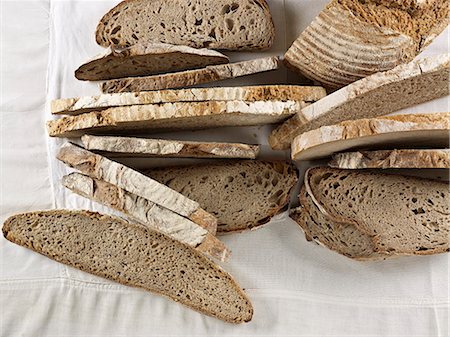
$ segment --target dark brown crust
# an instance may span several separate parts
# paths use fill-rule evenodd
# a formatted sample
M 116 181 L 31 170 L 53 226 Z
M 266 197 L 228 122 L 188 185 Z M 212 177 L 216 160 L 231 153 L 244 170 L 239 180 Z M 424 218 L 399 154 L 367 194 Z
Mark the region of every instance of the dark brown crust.
M 100 277 L 109 279 L 115 282 L 128 286 L 128 284 L 109 277 L 83 269 L 84 267 L 71 265 L 69 260 L 66 262 L 60 261 L 39 251 L 32 246 L 22 242 L 15 237 L 10 225 L 14 218 L 21 216 L 29 216 L 31 215 L 38 216 L 43 213 L 49 214 L 54 213 L 55 215 L 70 213 L 74 215 L 85 215 L 97 218 L 107 217 L 111 218 L 115 221 L 121 222 L 128 227 L 132 227 L 137 230 L 143 231 L 154 232 L 147 228 L 130 223 L 128 223 L 119 218 L 111 216 L 107 216 L 94 212 L 82 210 L 83 211 L 59 210 L 51 210 L 49 211 L 39 211 L 17 214 L 8 218 L 4 223 L 2 230 L 4 237 L 9 241 L 32 250 L 40 254 L 56 261 L 70 266 Z M 153 290 L 149 290 L 143 287 L 131 286 L 136 288 L 140 288 L 145 290 L 165 297 L 180 303 L 192 309 L 200 312 L 206 315 L 220 319 L 230 323 L 238 323 L 247 322 L 252 319 L 253 309 L 250 301 L 247 296 L 230 275 L 201 254 L 190 247 L 180 242 L 174 240 L 167 237 L 178 244 L 189 248 L 192 254 L 197 255 L 207 263 L 210 267 L 223 274 L 223 276 L 229 279 L 230 283 L 235 289 L 246 301 L 251 308 L 251 316 L 240 321 L 235 321 L 217 317 L 212 314 L 205 311 L 200 308 L 196 308 L 188 303 L 174 299 L 167 295 Z M 165 236 L 165 235 L 158 232 L 158 234 Z

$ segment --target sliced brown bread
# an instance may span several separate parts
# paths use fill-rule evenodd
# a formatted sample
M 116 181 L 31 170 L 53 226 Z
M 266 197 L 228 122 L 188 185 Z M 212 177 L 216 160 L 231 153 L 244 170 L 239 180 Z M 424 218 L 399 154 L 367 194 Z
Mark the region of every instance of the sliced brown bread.
M 53 210 L 18 214 L 6 220 L 2 228 L 4 236 L 7 240 L 35 251 L 56 261 L 95 275 L 129 286 L 141 288 L 167 297 L 200 312 L 231 323 L 238 323 L 250 321 L 253 313 L 252 305 L 247 297 L 230 275 L 194 249 L 163 234 L 146 227 L 128 223 L 119 218 L 86 211 Z
M 272 217 L 282 211 L 288 204 L 291 192 L 297 181 L 297 171 L 292 165 L 285 162 L 238 161 L 215 164 L 164 168 L 146 170 L 145 174 L 196 201 L 209 212 L 218 218 L 218 233 L 235 232 L 254 228 L 269 222 Z
M 395 255 L 430 254 L 440 253 L 449 251 L 450 211 L 450 190 L 447 182 L 398 175 L 364 171 L 344 170 L 325 167 L 309 169 L 305 176 L 305 182 L 306 190 L 317 207 L 327 218 L 339 223 L 352 224 L 360 231 L 372 237 L 376 252 L 385 253 Z
M 293 139 L 300 134 L 313 129 L 347 120 L 362 118 L 370 118 L 387 114 L 440 97 L 449 95 L 450 91 L 448 84 L 450 80 L 450 54 L 421 59 L 385 72 L 375 74 L 351 84 L 302 109 L 302 110 L 271 133 L 270 144 L 274 149 L 288 149 Z
M 222 158 L 255 159 L 259 153 L 260 149 L 259 145 L 253 145 L 237 143 L 196 142 L 192 141 L 185 141 L 129 137 L 101 136 L 83 135 L 82 140 L 83 144 L 86 149 L 100 152 L 110 157 L 167 157 L 190 158 Z
M 229 257 L 230 251 L 213 234 L 209 233 L 206 229 L 183 217 L 146 199 L 124 190 L 116 186 L 101 180 L 95 179 L 79 173 L 72 173 L 62 178 L 62 184 L 73 192 L 116 210 L 121 212 L 128 216 L 133 221 L 157 230 L 177 240 L 197 249 L 199 251 L 224 262 Z
M 427 1 L 415 0 L 386 1 L 374 0 L 332 0 L 327 6 L 301 34 L 285 54 L 285 61 L 292 68 L 330 88 L 339 88 L 377 72 L 385 71 L 412 60 L 439 34 L 446 28 L 449 21 L 450 0 L 431 0 Z
M 293 101 L 259 101 L 255 102 L 235 101 L 211 101 L 207 102 L 187 102 L 128 106 L 111 108 L 101 111 L 96 111 L 75 116 L 69 116 L 47 122 L 48 134 L 53 137 L 78 137 L 87 133 L 92 134 L 107 134 L 113 132 L 114 135 L 148 131 L 157 132 L 186 129 L 188 130 L 230 126 L 243 126 L 269 124 L 280 122 L 295 114 L 306 103 Z
M 363 151 L 341 153 L 335 154 L 329 164 L 330 167 L 346 169 L 384 168 L 382 169 L 397 168 L 415 168 L 419 169 L 430 168 L 446 169 L 450 168 L 450 149 L 397 149 L 395 150 Z
M 223 0 L 212 1 L 204 0 L 185 1 L 181 0 L 171 1 L 155 0 L 151 1 L 141 0 L 128 0 L 120 3 L 103 16 L 96 29 L 96 42 L 105 47 L 111 45 L 130 46 L 136 43 L 149 42 L 160 42 L 178 45 L 186 45 L 197 48 L 206 47 L 217 49 L 240 50 L 267 49 L 272 46 L 275 35 L 275 31 L 269 8 L 264 0 L 235 0 L 231 2 Z
M 152 104 L 183 102 L 222 101 L 244 101 L 248 102 L 261 101 L 301 101 L 307 103 L 312 103 L 324 97 L 327 94 L 324 88 L 317 86 L 277 85 L 263 85 L 261 86 L 232 87 L 197 88 L 181 89 L 174 89 L 155 91 L 111 94 L 105 94 L 97 96 L 91 96 L 53 100 L 51 103 L 51 110 L 53 114 L 62 114 L 75 115 L 87 112 L 104 110 L 113 107 Z
M 174 212 L 191 220 L 214 234 L 217 227 L 217 219 L 212 215 L 203 210 L 197 202 L 190 199 L 162 184 L 124 165 L 97 154 L 93 153 L 75 145 L 68 143 L 63 145 L 57 155 L 57 159 L 87 175 L 95 179 L 103 180 L 138 196 L 146 199 L 158 205 Z
M 240 77 L 268 71 L 279 69 L 279 61 L 278 57 L 267 57 L 234 63 L 208 66 L 204 68 L 197 69 L 165 74 L 141 77 L 132 77 L 106 81 L 100 86 L 103 93 L 137 92 L 186 87 L 207 83 Z
M 387 257 L 390 255 L 375 251 L 375 246 L 371 237 L 352 224 L 339 223 L 328 218 L 319 210 L 310 197 L 306 190 L 305 186 L 303 186 L 300 193 L 300 198 L 301 206 L 295 209 L 290 213 L 290 217 L 300 225 L 304 232 L 307 240 L 315 242 L 348 257 L 359 260 L 379 260 Z
M 295 138 L 292 144 L 292 158 L 296 160 L 309 160 L 331 156 L 335 153 L 356 149 L 381 149 L 402 147 L 407 148 L 417 147 L 440 148 L 449 147 L 450 113 L 432 113 L 430 114 L 416 114 L 389 116 L 367 119 L 354 120 L 342 122 L 336 125 L 324 126 L 318 129 L 306 132 Z
M 181 46 L 159 43 L 150 43 L 148 44 L 137 44 L 127 48 L 109 47 L 105 52 L 79 67 L 75 72 L 75 77 L 80 80 L 84 80 L 95 81 L 137 76 L 143 76 L 201 68 L 211 65 L 229 63 L 228 57 L 216 51 L 205 49 L 197 49 L 185 46 Z

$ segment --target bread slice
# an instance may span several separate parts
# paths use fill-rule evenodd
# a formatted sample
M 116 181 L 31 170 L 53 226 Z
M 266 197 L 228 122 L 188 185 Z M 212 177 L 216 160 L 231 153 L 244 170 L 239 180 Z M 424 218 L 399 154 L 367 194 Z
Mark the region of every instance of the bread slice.
M 69 143 L 62 146 L 57 156 L 57 159 L 87 175 L 95 179 L 103 180 L 138 196 L 146 199 L 158 205 L 174 212 L 191 220 L 209 231 L 214 235 L 217 227 L 217 219 L 212 215 L 203 210 L 196 201 L 191 200 L 166 186 L 126 166 L 108 159 L 100 155 L 91 152 Z
M 368 234 L 363 232 L 356 226 L 344 223 L 339 223 L 328 218 L 318 209 L 307 192 L 304 184 L 301 189 L 300 198 L 301 206 L 295 209 L 290 213 L 290 217 L 297 222 L 304 232 L 305 236 L 308 241 L 313 241 L 342 255 L 358 260 L 378 260 L 388 258 L 388 254 L 375 251 L 375 245 L 372 239 Z
M 323 98 L 326 94 L 325 88 L 314 86 L 280 85 L 264 85 L 260 86 L 232 87 L 196 88 L 143 92 L 108 94 L 96 96 L 91 96 L 53 100 L 51 103 L 51 110 L 53 114 L 62 114 L 75 115 L 87 112 L 104 110 L 113 107 L 152 104 L 183 102 L 224 101 L 244 101 L 248 102 L 261 101 L 301 101 L 307 103 L 311 103 Z
M 208 102 L 198 102 L 190 103 L 186 102 L 130 106 L 111 108 L 101 111 L 96 111 L 75 116 L 69 116 L 56 120 L 48 121 L 47 126 L 49 135 L 53 137 L 78 137 L 87 133 L 94 134 L 105 134 L 109 133 L 120 134 L 143 132 L 158 132 L 172 130 L 188 130 L 230 126 L 245 126 L 278 123 L 295 114 L 306 103 L 293 101 L 259 101 L 255 102 L 235 101 L 210 101 Z
M 247 297 L 230 275 L 194 249 L 163 234 L 146 227 L 128 223 L 119 218 L 86 211 L 52 210 L 17 214 L 6 220 L 3 226 L 3 235 L 7 240 L 35 251 L 56 261 L 95 275 L 129 286 L 141 288 L 154 293 L 162 295 L 202 313 L 212 316 L 227 322 L 238 323 L 250 321 L 253 313 L 252 305 Z
M 260 149 L 259 145 L 253 145 L 234 143 L 197 142 L 189 141 L 139 138 L 125 137 L 83 135 L 82 140 L 83 144 L 86 149 L 100 152 L 110 157 L 167 157 L 190 158 L 232 158 L 255 159 L 259 153 Z
M 397 168 L 409 168 L 424 169 L 428 168 L 439 169 L 450 169 L 450 149 L 400 149 L 398 150 L 363 151 L 340 153 L 333 155 L 333 160 L 328 164 L 331 167 L 346 169 L 384 168 L 382 169 Z
M 279 61 L 278 57 L 268 57 L 234 63 L 208 66 L 204 68 L 197 69 L 165 74 L 141 77 L 132 77 L 106 81 L 101 86 L 102 93 L 110 93 L 133 92 L 157 90 L 186 87 L 229 79 L 245 76 L 268 71 L 279 69 Z
M 185 46 L 179 46 L 161 43 L 150 43 L 148 44 L 137 44 L 127 48 L 109 47 L 105 52 L 88 62 L 79 67 L 75 72 L 75 77 L 80 80 L 84 80 L 95 81 L 137 76 L 145 76 L 169 72 L 173 72 L 206 67 L 207 66 L 228 63 L 229 61 L 228 57 L 216 51 L 205 49 L 197 49 Z
M 123 213 L 135 222 L 157 230 L 206 254 L 222 261 L 226 261 L 231 252 L 213 235 L 204 228 L 185 218 L 165 208 L 161 207 L 146 199 L 133 194 L 106 182 L 101 180 L 95 179 L 79 173 L 72 173 L 62 178 L 62 184 L 73 192 Z
M 128 0 L 120 3 L 103 16 L 96 29 L 96 40 L 99 45 L 106 47 L 110 45 L 130 46 L 136 43 L 149 42 L 160 42 L 178 45 L 186 45 L 197 48 L 206 47 L 217 49 L 241 50 L 268 49 L 273 45 L 275 30 L 268 5 L 264 0 L 235 0 L 231 2 L 223 0 L 212 1 L 206 0 L 183 1 L 143 0 Z
M 404 0 L 396 1 L 374 0 L 332 0 L 318 16 L 301 34 L 285 54 L 285 61 L 287 65 L 308 77 L 321 83 L 325 86 L 331 88 L 340 88 L 374 73 L 388 70 L 412 60 L 438 35 L 447 27 L 449 20 L 449 0 Z
M 433 113 L 431 114 L 416 114 L 389 116 L 368 119 L 354 120 L 342 122 L 336 125 L 326 126 L 302 134 L 294 139 L 292 146 L 292 160 L 310 160 L 330 156 L 335 153 L 356 149 L 393 148 L 402 147 L 406 148 L 421 147 L 449 147 L 450 113 Z
M 435 254 L 449 251 L 450 209 L 450 190 L 447 182 L 390 174 L 383 174 L 364 171 L 344 170 L 322 167 L 309 169 L 305 176 L 305 184 L 306 190 L 319 210 L 329 219 L 336 222 L 350 224 L 373 238 L 375 251 L 392 255 Z
M 370 118 L 388 114 L 402 109 L 411 106 L 450 94 L 449 84 L 450 78 L 450 54 L 421 59 L 385 72 L 375 74 L 351 84 L 302 109 L 295 116 L 273 131 L 270 137 L 270 145 L 275 149 L 288 149 L 293 139 L 299 134 L 327 125 L 335 124 L 342 121 L 363 118 Z
M 297 171 L 294 166 L 286 162 L 238 161 L 213 164 L 153 169 L 144 171 L 145 174 L 192 199 L 198 201 L 203 208 L 218 218 L 218 233 L 236 232 L 254 228 L 269 222 L 273 216 L 283 211 L 288 204 L 290 198 L 290 194 L 298 179 Z

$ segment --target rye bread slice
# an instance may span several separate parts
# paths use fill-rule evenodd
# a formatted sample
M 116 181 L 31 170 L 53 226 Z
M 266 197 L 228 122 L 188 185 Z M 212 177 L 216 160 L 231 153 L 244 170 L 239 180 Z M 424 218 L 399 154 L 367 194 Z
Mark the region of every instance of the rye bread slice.
M 106 47 L 110 45 L 130 46 L 136 43 L 159 42 L 168 43 L 176 45 L 186 45 L 196 48 L 207 47 L 217 49 L 240 50 L 269 49 L 272 45 L 276 34 L 269 8 L 265 0 L 235 0 L 231 2 L 223 0 L 212 1 L 206 0 L 195 0 L 191 1 L 179 0 L 170 1 L 156 0 L 128 0 L 120 3 L 103 16 L 96 29 L 96 40 L 99 45 Z
M 238 232 L 260 226 L 270 221 L 273 216 L 283 211 L 288 204 L 291 192 L 298 179 L 298 173 L 294 166 L 286 162 L 242 161 L 233 161 L 214 164 L 179 167 L 158 168 L 144 171 L 145 174 L 196 201 L 204 208 L 218 219 L 217 233 Z
M 450 149 L 400 149 L 397 150 L 362 151 L 341 153 L 333 155 L 333 159 L 329 163 L 330 167 L 345 169 L 355 169 L 378 168 L 388 169 L 392 168 L 439 169 L 446 169 L 450 168 Z
M 302 133 L 327 125 L 332 125 L 347 120 L 362 118 L 370 118 L 384 115 L 437 98 L 448 95 L 450 91 L 448 83 L 450 82 L 450 54 L 434 56 L 413 61 L 408 64 L 399 66 L 389 71 L 381 72 L 360 80 L 345 87 L 304 108 L 293 117 L 272 132 L 269 141 L 273 149 L 288 149 L 293 139 Z
M 307 103 L 312 103 L 326 96 L 326 92 L 324 88 L 317 86 L 275 85 L 263 85 L 259 86 L 227 87 L 174 89 L 155 91 L 111 94 L 105 94 L 97 96 L 90 96 L 71 98 L 53 100 L 51 103 L 51 110 L 52 114 L 62 114 L 75 115 L 87 112 L 104 110 L 113 107 L 152 104 L 183 102 L 222 101 L 244 101 L 248 102 L 261 101 L 301 101 Z
M 124 190 L 116 186 L 99 179 L 94 179 L 88 176 L 78 173 L 72 173 L 62 178 L 62 184 L 75 193 L 123 213 L 133 221 L 159 231 L 173 238 L 194 248 L 203 253 L 225 262 L 231 253 L 213 234 L 209 233 L 206 229 L 183 217 L 146 199 Z
M 307 192 L 303 184 L 299 198 L 302 205 L 295 209 L 290 213 L 290 217 L 301 227 L 308 241 L 313 241 L 318 244 L 345 256 L 358 260 L 378 260 L 387 258 L 389 255 L 375 251 L 375 246 L 372 238 L 368 234 L 361 231 L 358 227 L 351 224 L 339 223 L 328 218 L 318 209 Z
M 124 165 L 97 154 L 95 154 L 70 143 L 63 145 L 57 155 L 57 159 L 78 170 L 82 173 L 96 179 L 103 180 L 116 186 L 174 212 L 191 220 L 207 230 L 214 235 L 217 227 L 217 219 L 212 215 L 203 210 L 197 202 L 190 199 L 162 184 Z
M 253 145 L 238 143 L 228 143 L 202 142 L 154 139 L 130 137 L 100 136 L 84 135 L 82 138 L 83 145 L 88 150 L 99 152 L 109 157 L 166 157 L 189 158 L 200 158 L 255 159 L 259 153 L 260 149 L 259 145 Z
M 188 130 L 230 126 L 245 126 L 269 124 L 280 122 L 295 114 L 306 103 L 295 101 L 259 101 L 255 102 L 235 101 L 209 101 L 207 102 L 184 102 L 159 104 L 137 105 L 111 108 L 101 111 L 95 111 L 75 116 L 69 116 L 47 122 L 47 129 L 50 136 L 55 137 L 78 137 L 87 133 L 92 134 L 122 134 L 152 131 L 159 132 L 173 130 Z
M 151 43 L 149 44 L 137 44 L 127 48 L 110 47 L 103 53 L 92 60 L 80 66 L 75 72 L 75 77 L 80 80 L 96 81 L 138 76 L 146 76 L 170 72 L 180 71 L 206 67 L 205 66 L 229 63 L 228 57 L 216 51 L 205 49 L 197 49 L 185 46 L 181 46 L 159 43 Z
M 325 167 L 309 169 L 305 176 L 305 182 L 306 190 L 317 207 L 327 218 L 337 222 L 351 224 L 355 226 L 361 231 L 373 237 L 376 252 L 386 253 L 394 255 L 419 255 L 443 253 L 449 251 L 450 211 L 450 189 L 447 182 L 390 174 L 363 171 L 343 170 Z
M 326 7 L 301 34 L 285 54 L 285 60 L 288 66 L 308 77 L 321 83 L 330 88 L 340 88 L 376 72 L 385 71 L 412 60 L 438 35 L 447 27 L 449 20 L 449 0 L 431 0 L 427 1 L 417 0 L 384 1 L 376 0 L 332 0 Z
M 35 251 L 56 261 L 95 275 L 129 286 L 141 288 L 156 294 L 162 295 L 202 313 L 233 323 L 247 322 L 251 320 L 253 311 L 250 301 L 230 275 L 194 249 L 163 234 L 143 226 L 139 226 L 126 222 L 119 218 L 86 211 L 52 210 L 19 214 L 13 216 L 6 220 L 3 226 L 3 235 L 7 240 Z
M 101 86 L 102 93 L 111 93 L 134 92 L 168 89 L 186 87 L 229 79 L 275 70 L 279 68 L 279 61 L 278 57 L 266 57 L 252 60 L 226 64 L 208 66 L 204 68 L 166 74 L 140 77 L 132 77 L 106 81 Z
M 294 139 L 292 143 L 292 159 L 297 160 L 310 160 L 330 156 L 335 153 L 356 149 L 381 149 L 403 147 L 408 148 L 417 147 L 435 147 L 440 148 L 449 146 L 450 119 L 450 113 L 433 113 L 429 114 L 416 114 L 387 116 L 369 119 L 354 120 L 342 122 L 336 125 L 326 126 L 302 134 Z

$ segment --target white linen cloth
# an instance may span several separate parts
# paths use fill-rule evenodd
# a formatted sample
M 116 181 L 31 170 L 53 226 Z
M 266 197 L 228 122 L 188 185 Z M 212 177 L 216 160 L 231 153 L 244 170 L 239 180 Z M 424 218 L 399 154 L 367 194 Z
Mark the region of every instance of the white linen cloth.
M 278 217 L 265 227 L 253 232 L 224 236 L 223 240 L 233 252 L 230 262 L 224 265 L 246 291 L 253 302 L 255 313 L 251 323 L 235 326 L 200 314 L 159 296 L 104 280 L 65 266 L 0 238 L 0 336 L 288 336 L 449 336 L 449 255 L 409 257 L 374 263 L 355 262 L 306 241 L 298 226 L 284 214 Z M 99 18 L 119 1 L 17 1 L 1 1 L 1 165 L 0 222 L 15 213 L 50 208 L 85 208 L 108 211 L 101 207 L 62 189 L 58 181 L 68 170 L 54 159 L 55 151 L 63 141 L 47 138 L 44 122 L 51 118 L 48 106 L 48 99 L 99 94 L 95 84 L 75 80 L 72 72 L 82 63 L 102 50 L 94 41 L 94 30 Z M 270 0 L 270 5 L 277 31 L 276 43 L 271 51 L 260 53 L 229 53 L 233 61 L 266 55 L 282 55 L 296 37 L 325 5 L 325 0 Z M 164 136 L 188 139 L 235 140 L 267 144 L 268 126 L 242 129 L 230 128 L 216 131 L 186 132 Z M 299 77 L 283 68 L 279 71 L 220 83 L 215 85 L 296 82 Z M 405 110 L 404 112 L 427 112 L 448 111 L 448 97 Z M 448 30 L 419 57 L 448 52 Z M 287 153 L 273 154 L 265 148 L 267 156 L 288 157 Z M 140 161 L 138 165 L 149 165 L 148 161 Z

